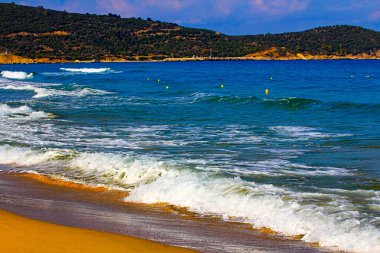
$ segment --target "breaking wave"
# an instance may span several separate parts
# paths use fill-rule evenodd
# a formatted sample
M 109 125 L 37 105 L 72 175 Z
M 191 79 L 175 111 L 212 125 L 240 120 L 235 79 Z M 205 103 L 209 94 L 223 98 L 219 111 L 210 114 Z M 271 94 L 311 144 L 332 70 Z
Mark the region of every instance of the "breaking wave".
M 88 73 L 98 73 L 107 72 L 111 70 L 110 68 L 60 68 L 60 70 L 71 72 Z
M 35 93 L 34 98 L 41 98 L 51 96 L 75 96 L 79 97 L 91 95 L 97 95 L 112 94 L 112 92 L 104 91 L 105 90 L 94 89 L 86 87 L 77 86 L 77 85 L 72 86 L 70 90 L 66 89 L 57 89 L 57 86 L 62 86 L 58 84 L 37 83 L 16 81 L 8 81 L 5 79 L 0 80 L 0 89 L 7 90 L 18 90 L 31 91 Z
M 24 147 L 16 147 L 8 145 L 2 145 L 0 148 L 0 163 L 7 165 L 28 166 L 32 166 L 44 163 L 55 158 L 59 157 L 60 153 L 57 151 L 51 150 L 47 151 L 39 150 L 39 151 Z
M 87 184 L 102 184 L 111 187 L 121 187 L 128 190 L 130 194 L 124 201 L 143 203 L 158 203 L 163 202 L 185 207 L 192 211 L 202 214 L 218 215 L 226 220 L 236 220 L 251 224 L 256 227 L 267 227 L 287 235 L 299 235 L 305 242 L 318 242 L 321 246 L 356 252 L 376 252 L 380 250 L 380 234 L 374 225 L 373 218 L 364 216 L 356 210 L 354 204 L 338 193 L 327 193 L 297 192 L 284 188 L 271 185 L 245 181 L 239 177 L 232 177 L 216 172 L 206 172 L 184 167 L 173 162 L 165 162 L 145 156 L 135 157 L 127 155 L 110 153 L 96 153 L 76 152 L 68 150 L 36 150 L 29 148 L 4 145 L 0 147 L 0 163 L 17 166 L 25 166 L 38 172 L 71 180 L 79 180 Z M 334 170 L 333 174 L 346 171 Z M 327 199 L 330 205 L 324 205 Z M 301 169 L 308 170 L 307 166 Z
M 18 71 L 3 71 L 0 73 L 0 77 L 1 76 L 5 78 L 14 79 L 28 79 L 33 77 L 34 75 L 34 73 L 30 73 Z
M 31 120 L 35 120 L 43 118 L 48 118 L 49 114 L 46 113 L 42 111 L 35 111 L 31 108 L 27 106 L 13 107 L 10 106 L 6 104 L 0 104 L 0 119 L 4 118 L 8 119 L 13 118 Z

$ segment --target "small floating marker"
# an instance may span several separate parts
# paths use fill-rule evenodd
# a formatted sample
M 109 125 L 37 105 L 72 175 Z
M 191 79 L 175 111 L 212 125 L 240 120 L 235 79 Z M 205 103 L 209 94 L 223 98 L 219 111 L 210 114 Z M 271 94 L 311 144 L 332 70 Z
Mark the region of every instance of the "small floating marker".
M 169 88 L 169 86 L 166 86 L 166 90 L 170 89 Z
M 272 80 L 273 80 L 273 77 L 271 75 L 269 79 Z
M 148 76 L 147 80 L 149 81 L 150 79 Z
M 160 79 L 157 79 L 157 82 L 160 82 Z
M 222 84 L 221 83 L 220 88 L 224 88 L 224 85 Z
M 53 118 L 57 118 L 57 116 L 51 113 L 47 113 L 48 118 L 55 119 Z
M 355 76 L 352 75 L 349 77 L 353 78 Z
M 269 93 L 269 89 L 265 89 L 265 95 L 268 95 Z

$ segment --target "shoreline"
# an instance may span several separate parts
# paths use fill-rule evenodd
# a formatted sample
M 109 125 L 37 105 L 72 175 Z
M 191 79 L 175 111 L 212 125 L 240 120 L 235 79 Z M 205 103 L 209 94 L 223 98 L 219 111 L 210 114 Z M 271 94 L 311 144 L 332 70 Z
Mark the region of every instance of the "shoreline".
M 0 237 L 7 243 L 0 243 L 0 252 L 36 252 L 62 253 L 66 252 L 79 253 L 85 252 L 98 253 L 110 252 L 119 253 L 140 253 L 148 252 L 177 253 L 186 253 L 195 252 L 193 250 L 166 245 L 144 239 L 128 236 L 108 233 L 92 230 L 59 225 L 26 218 L 0 209 Z
M 190 62 L 213 61 L 300 61 L 298 60 L 307 61 L 332 60 L 380 60 L 380 57 L 376 56 L 362 55 L 348 55 L 344 56 L 328 55 L 310 55 L 299 54 L 295 55 L 282 57 L 268 57 L 264 55 L 251 56 L 235 57 L 196 57 L 166 58 L 158 60 L 154 60 L 147 57 L 142 57 L 136 56 L 134 60 L 129 60 L 124 58 L 114 57 L 106 58 L 99 60 L 74 60 L 60 59 L 38 58 L 34 59 L 21 57 L 14 55 L 0 55 L 0 64 L 4 65 L 9 64 L 44 64 L 67 63 L 122 63 L 145 62 Z
M 315 245 L 305 243 L 296 239 L 269 233 L 272 231 L 256 230 L 246 224 L 222 221 L 216 217 L 200 217 L 184 212 L 178 208 L 168 205 L 147 205 L 124 202 L 120 200 L 121 193 L 73 186 L 55 182 L 47 183 L 43 180 L 36 180 L 32 177 L 12 173 L 0 172 L 0 209 L 25 217 L 71 227 L 75 227 L 140 238 L 155 241 L 162 244 L 194 249 L 203 252 L 238 252 L 249 250 L 254 251 L 259 249 L 263 252 L 298 252 L 311 253 L 326 252 L 326 250 Z

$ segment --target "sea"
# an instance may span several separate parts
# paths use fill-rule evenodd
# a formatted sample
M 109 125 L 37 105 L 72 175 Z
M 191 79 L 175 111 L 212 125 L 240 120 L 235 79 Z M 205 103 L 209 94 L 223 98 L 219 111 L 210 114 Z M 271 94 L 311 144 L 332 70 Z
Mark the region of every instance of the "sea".
M 355 252 L 380 252 L 380 60 L 324 60 L 320 61 L 212 61 L 188 62 L 79 63 L 12 65 L 0 65 L 0 164 L 13 173 L 33 173 L 93 186 L 103 186 L 128 192 L 125 202 L 150 204 L 165 203 L 186 208 L 200 216 L 215 217 L 226 221 L 247 223 L 256 228 L 267 228 L 287 236 L 295 236 L 306 242 L 317 243 L 322 247 L 338 251 Z

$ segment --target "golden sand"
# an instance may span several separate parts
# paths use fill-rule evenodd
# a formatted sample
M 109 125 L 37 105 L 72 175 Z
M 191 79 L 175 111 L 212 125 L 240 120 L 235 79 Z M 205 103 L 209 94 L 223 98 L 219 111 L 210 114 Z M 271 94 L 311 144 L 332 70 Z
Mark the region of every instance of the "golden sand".
M 75 228 L 52 224 L 26 218 L 0 210 L 0 252 L 5 253 L 56 253 L 60 252 L 81 253 L 103 253 L 108 252 L 117 253 L 121 252 L 126 253 L 138 253 L 163 252 L 168 253 L 193 252 L 195 251 L 165 245 L 147 240 L 126 236 L 107 233 L 79 228 Z
M 110 190 L 105 187 L 99 186 L 90 186 L 83 184 L 69 181 L 61 179 L 38 174 L 26 173 L 22 173 L 20 174 L 16 174 L 20 177 L 22 177 L 34 180 L 44 184 L 49 185 L 60 186 L 73 189 L 84 190 L 92 191 L 97 192 L 103 192 L 108 190 Z
M 239 60 L 330 60 L 353 59 L 380 59 L 380 50 L 378 50 L 373 54 L 364 53 L 355 55 L 350 54 L 346 55 L 314 55 L 306 53 L 298 53 L 294 54 L 289 52 L 279 53 L 279 48 L 274 47 L 269 49 L 250 54 L 240 57 L 214 57 L 210 60 L 232 60 L 230 61 Z M 150 62 L 173 61 L 206 61 L 211 59 L 208 57 L 197 57 L 165 58 L 161 55 L 154 55 L 163 58 L 161 59 L 154 60 L 152 55 L 148 55 L 146 56 L 131 56 L 127 57 L 115 56 L 112 57 L 108 56 L 103 57 L 99 62 L 133 62 L 146 61 Z M 70 60 L 62 58 L 58 59 L 44 58 L 28 58 L 9 54 L 7 55 L 0 55 L 0 64 L 8 64 L 31 63 L 61 63 L 68 62 L 85 63 L 94 62 L 94 60 Z

